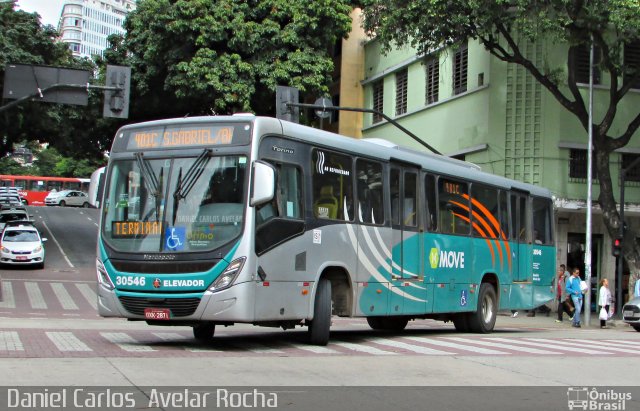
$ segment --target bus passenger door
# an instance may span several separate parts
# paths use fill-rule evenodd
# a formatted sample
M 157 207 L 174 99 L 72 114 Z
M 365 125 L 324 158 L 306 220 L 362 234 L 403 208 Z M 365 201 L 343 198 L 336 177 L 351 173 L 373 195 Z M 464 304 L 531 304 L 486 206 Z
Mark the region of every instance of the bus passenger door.
M 527 194 L 512 192 L 510 200 L 513 244 L 512 253 L 513 258 L 512 273 L 513 285 L 511 299 L 512 305 L 519 306 L 526 306 L 530 304 L 532 300 L 531 277 L 531 254 L 526 251 L 530 248 L 531 228 L 529 223 L 529 219 L 530 212 Z
M 394 163 L 390 168 L 391 216 L 393 233 L 392 256 L 392 276 L 389 315 L 425 313 L 427 293 L 424 282 L 424 257 L 421 251 L 423 238 L 419 230 L 420 212 L 418 191 L 419 173 L 417 168 L 409 165 L 403 166 Z

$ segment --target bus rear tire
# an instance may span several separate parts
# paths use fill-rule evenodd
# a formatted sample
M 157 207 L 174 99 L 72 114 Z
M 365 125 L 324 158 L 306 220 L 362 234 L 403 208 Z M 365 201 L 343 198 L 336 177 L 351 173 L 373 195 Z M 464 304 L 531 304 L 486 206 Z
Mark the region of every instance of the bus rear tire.
M 475 312 L 468 313 L 467 319 L 470 331 L 484 334 L 492 332 L 495 324 L 497 313 L 497 302 L 496 291 L 490 283 L 481 283 L 478 299 L 478 306 Z
M 324 346 L 328 344 L 330 332 L 332 309 L 331 288 L 331 284 L 329 280 L 325 279 L 321 279 L 318 284 L 318 288 L 316 293 L 314 307 L 314 316 L 308 327 L 308 338 L 310 344 Z
M 206 324 L 196 325 L 198 326 L 193 326 L 193 334 L 195 339 L 201 342 L 210 342 L 213 338 L 215 330 L 215 324 L 204 323 Z
M 468 316 L 467 312 L 462 314 L 458 314 L 453 317 L 453 323 L 456 330 L 456 331 L 461 332 L 469 332 L 469 325 Z

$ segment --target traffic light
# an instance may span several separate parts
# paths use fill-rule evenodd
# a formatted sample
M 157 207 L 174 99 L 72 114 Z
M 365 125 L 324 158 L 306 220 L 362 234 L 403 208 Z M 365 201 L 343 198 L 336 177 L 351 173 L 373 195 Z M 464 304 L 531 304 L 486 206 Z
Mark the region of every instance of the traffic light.
M 297 104 L 299 101 L 299 91 L 296 87 L 278 86 L 276 88 L 276 118 L 292 122 L 299 123 L 299 119 L 300 111 L 299 107 L 288 106 L 287 103 L 293 103 Z
M 619 257 L 621 254 L 622 239 L 620 238 L 616 238 L 613 240 L 612 247 L 612 255 L 615 257 Z
M 108 65 L 106 73 L 106 86 L 119 88 L 121 90 L 106 90 L 104 94 L 103 117 L 128 118 L 130 91 L 131 68 L 129 67 Z

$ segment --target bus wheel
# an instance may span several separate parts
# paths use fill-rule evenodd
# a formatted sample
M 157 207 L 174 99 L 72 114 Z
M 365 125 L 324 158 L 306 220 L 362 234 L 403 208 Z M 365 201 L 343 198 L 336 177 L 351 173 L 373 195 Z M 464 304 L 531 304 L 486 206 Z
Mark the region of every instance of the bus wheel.
M 310 344 L 325 346 L 328 343 L 330 335 L 330 330 L 332 310 L 331 291 L 331 282 L 325 278 L 319 281 L 314 304 L 314 316 L 308 327 L 308 334 Z
M 482 283 L 480 287 L 480 292 L 478 298 L 478 306 L 476 311 L 468 314 L 468 320 L 470 331 L 477 333 L 491 333 L 495 324 L 497 312 L 497 300 L 495 290 L 491 284 L 487 283 Z
M 638 325 L 633 326 L 633 328 L 638 332 L 640 332 L 640 326 Z
M 212 340 L 214 335 L 215 329 L 215 324 L 204 323 L 204 324 L 193 326 L 193 334 L 195 339 L 202 342 L 208 342 Z
M 469 324 L 467 312 L 463 314 L 458 314 L 453 317 L 453 322 L 455 329 L 459 332 L 469 332 Z
M 366 319 L 371 329 L 376 330 L 384 330 L 382 318 L 380 317 L 367 317 Z
M 396 331 L 401 331 L 405 329 L 408 323 L 408 318 L 404 317 L 367 317 L 367 321 L 370 327 L 375 330 Z

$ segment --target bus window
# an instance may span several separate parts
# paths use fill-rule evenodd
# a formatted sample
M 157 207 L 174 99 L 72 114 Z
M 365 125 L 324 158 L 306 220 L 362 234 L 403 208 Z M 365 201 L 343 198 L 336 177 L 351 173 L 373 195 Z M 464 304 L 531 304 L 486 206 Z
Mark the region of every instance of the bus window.
M 430 231 L 437 231 L 437 212 L 436 193 L 435 176 L 429 174 L 425 176 L 425 196 L 427 204 L 427 226 L 426 228 Z
M 509 218 L 507 198 L 507 193 L 501 189 L 499 193 L 500 215 L 500 228 L 501 232 L 500 234 L 500 238 L 505 239 L 509 239 L 510 237 L 509 222 Z
M 528 233 L 527 216 L 526 199 L 523 195 L 511 194 L 511 217 L 512 239 L 522 243 L 528 242 Z
M 551 224 L 551 211 L 552 203 L 547 199 L 533 197 L 533 219 L 534 239 L 534 243 L 538 244 L 551 245 L 553 244 L 553 240 Z
M 296 219 L 301 219 L 303 214 L 302 205 L 302 181 L 300 169 L 290 164 L 275 164 L 277 181 L 275 197 L 272 201 L 257 208 L 257 214 L 256 216 L 258 225 L 272 218 L 277 217 Z
M 382 188 L 382 165 L 379 163 L 360 159 L 356 161 L 357 184 L 358 208 L 359 221 L 365 223 L 369 223 L 381 225 L 384 224 L 383 191 Z
M 466 183 L 440 178 L 438 182 L 439 214 L 440 220 L 439 225 L 441 233 L 468 235 L 470 231 L 469 201 L 465 198 L 468 193 L 468 188 Z
M 404 191 L 404 209 L 403 220 L 404 226 L 411 227 L 416 227 L 418 219 L 417 218 L 417 174 L 413 172 L 405 172 Z
M 399 226 L 400 224 L 400 174 L 398 169 L 392 168 L 390 174 L 390 182 L 391 204 L 391 218 L 393 226 Z
M 350 157 L 318 149 L 313 152 L 313 208 L 314 214 L 317 218 L 326 219 L 332 219 L 352 221 L 354 216 L 353 210 L 352 175 L 352 162 Z
M 472 231 L 474 236 L 497 238 L 500 230 L 498 220 L 499 211 L 498 202 L 498 190 L 494 188 L 474 183 L 472 187 L 473 208 L 474 212 L 473 217 L 474 222 Z

